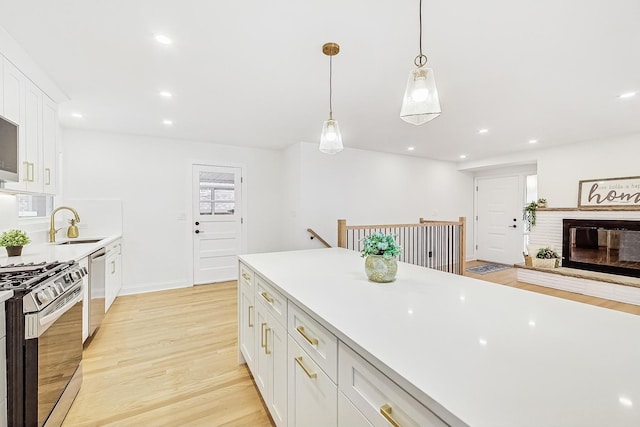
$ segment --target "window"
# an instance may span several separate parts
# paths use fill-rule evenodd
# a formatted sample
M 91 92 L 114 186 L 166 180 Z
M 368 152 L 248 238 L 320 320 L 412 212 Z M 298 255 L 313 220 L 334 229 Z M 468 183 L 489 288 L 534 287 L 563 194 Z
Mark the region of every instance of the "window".
M 35 195 L 17 194 L 16 199 L 18 210 L 18 218 L 22 219 L 35 218 L 48 218 L 54 206 L 54 196 L 48 195 Z
M 235 190 L 234 175 L 231 173 L 218 173 L 200 172 L 200 196 L 199 200 L 200 210 L 200 215 L 230 215 L 234 214 L 235 206 Z

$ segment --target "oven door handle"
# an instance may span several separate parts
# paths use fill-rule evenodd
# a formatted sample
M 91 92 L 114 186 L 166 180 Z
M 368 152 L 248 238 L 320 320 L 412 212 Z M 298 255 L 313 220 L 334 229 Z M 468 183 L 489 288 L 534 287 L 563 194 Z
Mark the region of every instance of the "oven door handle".
M 80 291 L 77 295 L 64 305 L 51 313 L 41 317 L 39 319 L 40 326 L 44 326 L 50 324 L 54 322 L 59 318 L 67 311 L 78 302 L 82 300 L 84 295 Z

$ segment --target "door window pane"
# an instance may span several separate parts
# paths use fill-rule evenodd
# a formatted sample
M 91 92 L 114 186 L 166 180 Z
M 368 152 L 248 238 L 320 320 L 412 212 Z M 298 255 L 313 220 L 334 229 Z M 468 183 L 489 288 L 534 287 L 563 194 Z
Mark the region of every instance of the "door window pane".
M 233 173 L 224 173 L 200 172 L 200 215 L 233 215 L 235 211 L 235 182 Z

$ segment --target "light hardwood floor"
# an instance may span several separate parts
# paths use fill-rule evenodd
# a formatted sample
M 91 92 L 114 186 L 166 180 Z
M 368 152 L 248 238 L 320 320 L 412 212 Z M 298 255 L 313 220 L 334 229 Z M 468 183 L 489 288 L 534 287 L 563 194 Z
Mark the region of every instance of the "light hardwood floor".
M 273 425 L 256 390 L 247 367 L 237 365 L 236 286 L 234 282 L 145 294 L 119 297 L 110 310 L 93 340 L 85 349 L 83 362 L 85 375 L 81 390 L 62 426 L 242 426 L 269 427 Z M 518 282 L 514 268 L 484 275 L 467 273 L 470 276 L 523 289 L 640 315 L 640 307 Z M 467 266 L 482 264 L 476 261 Z

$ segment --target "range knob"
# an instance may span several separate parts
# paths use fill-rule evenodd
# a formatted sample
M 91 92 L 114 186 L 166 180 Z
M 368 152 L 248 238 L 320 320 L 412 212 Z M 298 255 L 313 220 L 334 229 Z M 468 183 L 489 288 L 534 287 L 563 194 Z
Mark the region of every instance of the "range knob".
M 49 295 L 44 290 L 37 293 L 36 296 L 38 300 L 41 304 L 44 304 L 50 301 L 51 299 Z

